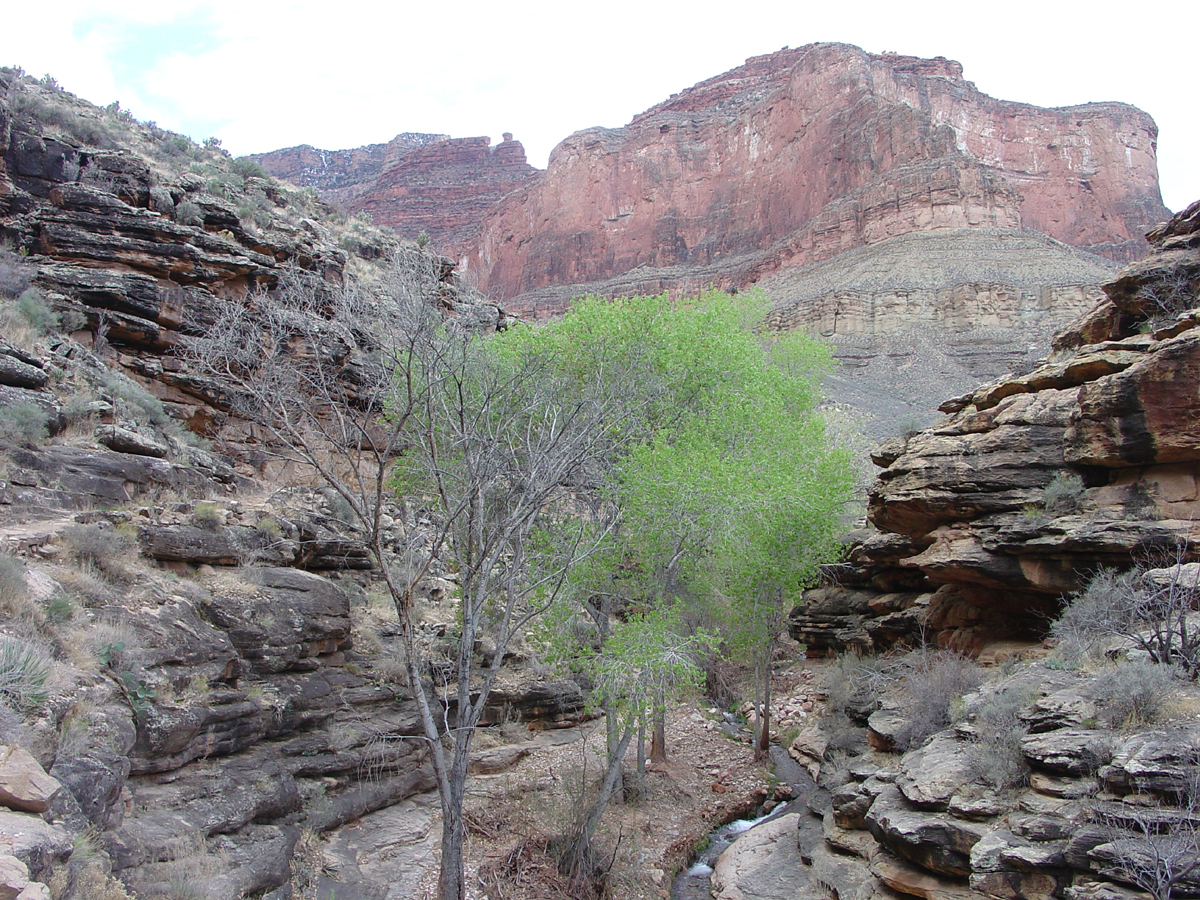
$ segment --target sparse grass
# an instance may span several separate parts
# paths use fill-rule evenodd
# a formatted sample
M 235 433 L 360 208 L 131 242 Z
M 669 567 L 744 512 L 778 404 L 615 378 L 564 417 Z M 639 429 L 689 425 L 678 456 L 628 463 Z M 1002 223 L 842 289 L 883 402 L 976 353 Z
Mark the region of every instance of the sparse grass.
M 25 627 L 38 626 L 44 619 L 44 615 L 40 607 L 31 597 L 24 578 L 25 566 L 20 559 L 8 554 L 0 553 L 0 615 L 9 621 L 18 623 Z

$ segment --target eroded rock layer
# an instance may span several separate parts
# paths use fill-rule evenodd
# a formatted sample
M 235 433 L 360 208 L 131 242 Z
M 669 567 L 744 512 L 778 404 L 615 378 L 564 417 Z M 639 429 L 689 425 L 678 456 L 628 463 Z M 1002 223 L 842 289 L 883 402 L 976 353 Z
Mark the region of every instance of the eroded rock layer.
M 1141 253 L 1141 231 L 1167 214 L 1159 196 L 1155 160 L 1156 125 L 1145 113 L 1123 104 L 1107 103 L 1049 110 L 995 99 L 978 92 L 955 61 L 867 53 L 850 45 L 818 44 L 769 54 L 682 92 L 617 129 L 594 128 L 573 134 L 554 150 L 547 171 L 517 189 L 488 214 L 471 262 L 486 293 L 525 310 L 524 296 L 555 285 L 595 285 L 621 277 L 643 288 L 704 275 L 718 287 L 742 286 L 777 269 L 805 265 L 910 232 L 969 227 L 1028 228 L 1124 262 Z
M 852 535 L 850 559 L 836 588 L 823 588 L 811 595 L 813 613 L 797 610 L 793 633 L 824 647 L 846 642 L 870 645 L 920 624 L 936 633 L 940 644 L 976 653 L 987 641 L 1038 633 L 1064 593 L 1077 589 L 1099 565 L 1129 566 L 1138 554 L 1184 541 L 1192 553 L 1200 514 L 1200 446 L 1192 423 L 1200 416 L 1200 201 L 1148 234 L 1155 251 L 1144 260 L 1126 267 L 1104 289 L 1106 297 L 1053 339 L 1053 353 L 1028 373 L 989 383 L 940 406 L 947 417 L 921 433 L 885 443 L 873 456 L 883 470 L 870 491 L 869 519 L 875 530 Z

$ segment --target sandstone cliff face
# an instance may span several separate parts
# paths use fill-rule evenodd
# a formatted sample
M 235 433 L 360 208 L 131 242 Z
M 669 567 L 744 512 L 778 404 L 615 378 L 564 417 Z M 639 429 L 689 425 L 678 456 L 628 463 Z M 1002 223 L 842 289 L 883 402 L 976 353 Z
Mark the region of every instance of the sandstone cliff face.
M 813 592 L 810 613 L 798 612 L 797 631 L 824 645 L 840 629 L 868 642 L 922 622 L 945 646 L 976 652 L 986 640 L 1039 632 L 1045 622 L 1039 618 L 1100 565 L 1130 566 L 1134 554 L 1182 540 L 1194 543 L 1200 508 L 1200 445 L 1191 424 L 1200 413 L 1197 388 L 1200 378 L 1200 202 L 1149 234 L 1155 250 L 1148 258 L 1125 268 L 1105 288 L 1106 298 L 1054 339 L 1054 353 L 1029 373 L 987 384 L 940 407 L 949 416 L 924 432 L 883 445 L 874 458 L 883 469 L 870 492 L 869 519 L 877 530 L 852 537 L 852 560 L 839 587 Z M 1068 500 L 1048 504 L 1045 487 L 1066 473 L 1079 479 Z
M 502 142 L 492 148 L 488 137 L 451 138 L 447 135 L 401 134 L 389 143 L 339 151 L 328 151 L 302 146 L 253 156 L 267 172 L 301 186 L 314 187 L 321 198 L 344 207 L 348 212 L 368 212 L 375 224 L 388 226 L 404 237 L 414 239 L 422 230 L 428 233 L 436 250 L 457 257 L 473 243 L 485 212 L 514 188 L 525 183 L 538 171 L 527 163 L 523 146 L 506 133 Z
M 636 117 L 622 129 L 590 129 L 573 135 L 555 148 L 548 170 L 510 195 L 489 213 L 470 263 L 488 295 L 505 300 L 551 285 L 595 284 L 625 273 L 648 281 L 659 268 L 721 265 L 717 287 L 741 286 L 779 268 L 803 265 L 910 232 L 964 227 L 1031 228 L 1069 244 L 1124 260 L 1139 251 L 1141 231 L 1167 214 L 1158 194 L 1155 160 L 1156 127 L 1144 112 L 1116 103 L 1049 110 L 998 100 L 979 93 L 952 60 L 871 55 L 848 45 L 818 44 L 751 59 L 744 66 L 695 86 Z M 659 276 L 673 285 L 670 271 Z
M 467 248 L 478 234 L 481 220 L 488 209 L 513 189 L 524 183 L 537 171 L 527 163 L 523 146 L 506 134 L 504 141 L 492 148 L 487 137 L 453 139 L 434 143 L 406 154 L 394 165 L 386 169 L 349 204 L 351 208 L 369 213 L 376 224 L 390 226 L 404 237 L 413 238 L 425 230 L 438 251 L 456 257 Z

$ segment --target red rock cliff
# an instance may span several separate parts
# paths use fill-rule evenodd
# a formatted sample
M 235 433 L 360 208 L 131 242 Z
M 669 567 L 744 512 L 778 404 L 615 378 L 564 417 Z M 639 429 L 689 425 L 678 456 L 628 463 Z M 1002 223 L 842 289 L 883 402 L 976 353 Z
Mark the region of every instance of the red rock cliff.
M 421 230 L 428 232 L 437 251 L 453 256 L 460 254 L 477 235 L 484 213 L 506 194 L 532 177 L 538 171 L 527 163 L 523 146 L 506 133 L 505 140 L 492 148 L 488 137 L 451 139 L 433 143 L 405 154 L 349 204 L 350 208 L 370 213 L 375 224 L 392 226 L 402 237 L 414 238 Z
M 634 118 L 621 129 L 592 129 L 573 134 L 554 150 L 547 170 L 512 193 L 489 212 L 469 261 L 484 291 L 501 300 L 550 285 L 603 281 L 639 267 L 696 266 L 756 253 L 753 263 L 736 269 L 735 280 L 750 281 L 777 268 L 807 264 L 908 232 L 967 227 L 1030 228 L 1121 261 L 1144 251 L 1143 230 L 1169 215 L 1159 196 L 1155 153 L 1156 127 L 1148 115 L 1126 104 L 1106 103 L 1050 110 L 988 98 L 962 77 L 961 65 L 950 60 L 870 54 L 849 45 L 817 44 L 754 58 L 741 67 L 692 87 Z

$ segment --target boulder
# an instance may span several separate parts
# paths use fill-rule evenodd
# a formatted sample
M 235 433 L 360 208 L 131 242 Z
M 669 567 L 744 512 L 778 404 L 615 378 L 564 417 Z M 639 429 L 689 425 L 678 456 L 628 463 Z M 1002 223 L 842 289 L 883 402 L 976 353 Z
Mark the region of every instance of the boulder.
M 1115 749 L 1115 737 L 1111 732 L 1079 728 L 1065 728 L 1059 730 L 1029 735 L 1021 741 L 1021 751 L 1033 765 L 1055 772 L 1077 775 L 1093 772 L 1111 760 Z
M 0 853 L 15 857 L 28 867 L 32 877 L 39 878 L 52 865 L 64 861 L 72 852 L 72 839 L 66 830 L 59 826 L 44 821 L 36 815 L 0 810 Z
M 40 368 L 29 364 L 9 355 L 0 354 L 0 385 L 18 388 L 31 389 L 37 389 L 43 387 L 48 381 L 48 374 Z
M 933 736 L 921 747 L 906 754 L 902 759 L 896 785 L 911 804 L 923 809 L 945 809 L 953 795 L 972 778 L 968 757 L 969 743 L 958 740 L 953 731 L 944 731 Z
M 715 900 L 783 900 L 797 896 L 812 877 L 800 857 L 796 838 L 800 813 L 791 813 L 767 821 L 743 833 L 717 859 L 712 877 L 712 891 Z
M 33 756 L 21 747 L 15 746 L 0 746 L 0 804 L 14 810 L 37 813 L 45 812 L 61 789 L 61 784 L 47 773 Z
M 113 425 L 106 425 L 96 428 L 95 435 L 97 441 L 115 452 L 165 459 L 168 454 L 168 446 L 156 439 L 133 430 Z
M 989 830 L 978 824 L 964 821 L 950 815 L 915 810 L 910 807 L 897 787 L 889 786 L 877 798 L 865 818 L 865 824 L 873 837 L 894 853 L 934 873 L 961 878 L 967 877 L 971 872 L 969 855 L 973 847 Z

